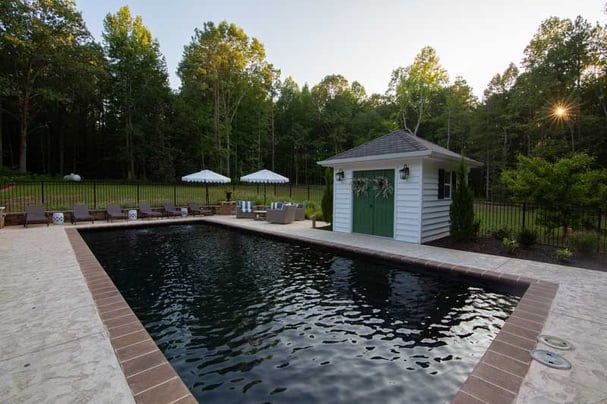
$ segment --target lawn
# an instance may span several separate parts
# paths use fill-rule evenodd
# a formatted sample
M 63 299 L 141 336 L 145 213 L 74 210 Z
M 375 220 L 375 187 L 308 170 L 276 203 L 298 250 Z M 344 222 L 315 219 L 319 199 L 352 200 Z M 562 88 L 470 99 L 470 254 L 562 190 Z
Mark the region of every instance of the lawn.
M 6 212 L 23 212 L 26 205 L 44 204 L 48 210 L 69 211 L 75 203 L 85 203 L 92 209 L 103 209 L 110 203 L 118 203 L 124 208 L 135 208 L 142 201 L 158 207 L 165 202 L 171 202 L 178 206 L 191 202 L 206 204 L 206 188 L 204 184 L 130 184 L 103 182 L 24 182 L 0 191 L 0 206 L 6 206 Z M 287 184 L 271 185 L 265 187 L 266 203 L 273 201 L 314 202 L 319 206 L 324 187 L 316 185 L 312 186 Z M 230 200 L 253 200 L 255 204 L 264 204 L 264 184 L 215 185 L 208 184 L 209 204 L 216 204 L 227 199 L 226 192 L 231 192 Z

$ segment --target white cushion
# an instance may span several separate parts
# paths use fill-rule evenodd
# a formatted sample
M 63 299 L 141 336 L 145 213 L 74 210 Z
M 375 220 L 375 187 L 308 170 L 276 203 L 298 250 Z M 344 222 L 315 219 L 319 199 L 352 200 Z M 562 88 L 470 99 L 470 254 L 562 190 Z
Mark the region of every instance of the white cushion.
M 253 211 L 252 209 L 251 202 L 252 201 L 243 201 L 241 209 L 242 212 L 249 213 Z

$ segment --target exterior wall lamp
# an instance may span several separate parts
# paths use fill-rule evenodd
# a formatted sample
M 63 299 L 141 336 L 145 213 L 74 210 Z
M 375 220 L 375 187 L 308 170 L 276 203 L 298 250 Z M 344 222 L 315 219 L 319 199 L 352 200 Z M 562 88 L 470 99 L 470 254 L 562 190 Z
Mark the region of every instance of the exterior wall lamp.
M 336 179 L 341 182 L 345 178 L 345 174 L 343 170 L 342 171 L 341 169 L 337 171 L 335 175 L 336 175 Z
M 403 168 L 399 170 L 400 176 L 400 177 L 402 180 L 406 180 L 409 178 L 410 170 L 406 163 L 403 167 Z

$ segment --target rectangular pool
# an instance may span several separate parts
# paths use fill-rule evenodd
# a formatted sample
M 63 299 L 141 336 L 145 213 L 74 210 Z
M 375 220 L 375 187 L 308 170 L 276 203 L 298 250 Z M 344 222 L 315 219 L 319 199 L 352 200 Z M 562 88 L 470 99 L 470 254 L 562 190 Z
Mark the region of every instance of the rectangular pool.
M 82 236 L 157 344 L 198 400 L 210 402 L 395 402 L 448 402 L 456 393 L 516 305 L 522 291 L 494 286 L 472 279 L 358 257 L 345 256 L 309 245 L 284 242 L 204 224 L 193 224 L 81 231 Z

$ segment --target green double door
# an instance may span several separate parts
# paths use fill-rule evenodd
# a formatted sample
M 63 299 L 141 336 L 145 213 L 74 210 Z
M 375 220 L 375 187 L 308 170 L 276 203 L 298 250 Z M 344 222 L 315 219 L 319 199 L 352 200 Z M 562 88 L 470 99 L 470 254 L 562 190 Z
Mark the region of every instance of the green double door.
M 374 170 L 372 171 L 355 171 L 353 177 L 353 232 L 374 235 L 389 237 L 393 237 L 394 233 L 394 170 Z

